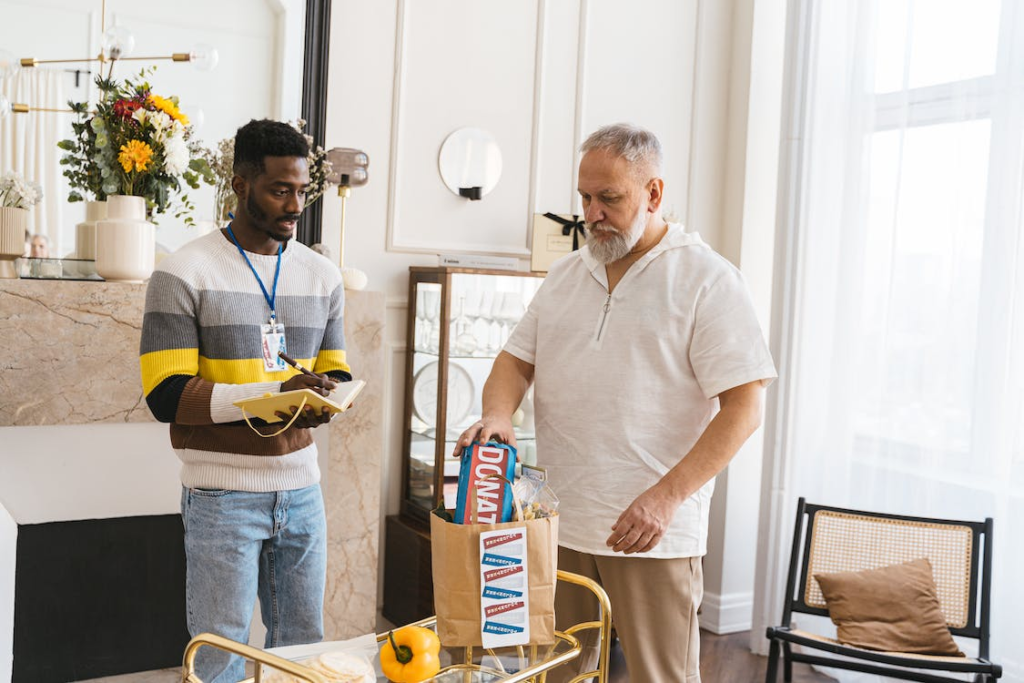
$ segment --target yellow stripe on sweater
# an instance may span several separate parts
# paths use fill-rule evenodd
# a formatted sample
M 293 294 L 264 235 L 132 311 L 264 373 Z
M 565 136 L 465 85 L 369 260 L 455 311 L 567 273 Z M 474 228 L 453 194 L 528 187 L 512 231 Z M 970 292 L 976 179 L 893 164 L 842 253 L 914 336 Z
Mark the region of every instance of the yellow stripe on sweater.
M 311 368 L 314 372 L 323 373 L 338 370 L 351 373 L 351 369 L 346 360 L 346 350 L 322 350 L 318 353 L 315 365 Z M 300 361 L 305 367 L 310 368 L 310 365 Z M 314 362 L 310 360 L 311 365 Z
M 198 375 L 208 381 L 216 383 L 239 384 L 262 382 L 284 382 L 299 372 L 291 367 L 279 372 L 265 371 L 262 359 L 248 359 L 228 360 L 199 357 L 196 366 L 196 349 L 176 349 L 148 353 L 141 356 L 142 383 L 146 395 L 168 377 L 175 375 Z M 320 373 L 336 370 L 351 372 L 345 360 L 345 350 L 335 351 L 321 351 L 316 359 L 295 359 L 306 368 L 315 367 L 314 371 Z
M 175 375 L 196 375 L 198 370 L 197 359 L 197 348 L 186 348 L 149 352 L 140 357 L 141 376 L 144 393 L 147 395 L 163 381 L 168 377 Z

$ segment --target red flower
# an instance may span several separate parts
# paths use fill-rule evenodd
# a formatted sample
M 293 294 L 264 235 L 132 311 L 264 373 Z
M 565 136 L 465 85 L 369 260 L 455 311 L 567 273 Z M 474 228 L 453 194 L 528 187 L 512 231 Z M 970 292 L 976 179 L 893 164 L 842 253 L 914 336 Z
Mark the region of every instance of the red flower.
M 113 108 L 115 114 L 123 119 L 127 119 L 131 118 L 134 112 L 141 107 L 139 102 L 132 100 L 119 99 L 114 103 Z

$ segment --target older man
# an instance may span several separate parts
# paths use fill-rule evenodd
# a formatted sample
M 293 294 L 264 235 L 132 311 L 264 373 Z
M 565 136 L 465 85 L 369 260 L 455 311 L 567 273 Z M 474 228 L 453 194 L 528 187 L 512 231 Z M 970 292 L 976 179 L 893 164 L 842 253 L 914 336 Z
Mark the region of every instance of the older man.
M 607 591 L 632 680 L 669 683 L 700 682 L 697 610 L 704 592 L 700 558 L 706 553 L 708 514 L 715 475 L 723 469 L 761 422 L 763 387 L 777 375 L 740 272 L 692 233 L 662 219 L 661 145 L 651 132 L 622 123 L 598 130 L 583 143 L 578 182 L 587 224 L 587 246 L 556 263 L 493 367 L 484 390 L 482 420 L 462 434 L 455 452 L 473 439 L 492 438 L 515 444 L 511 417 L 532 381 L 535 385 L 538 458 L 561 501 L 559 568 L 597 579 Z M 581 594 L 560 587 L 556 609 L 561 626 L 594 618 L 593 608 Z M 592 668 L 597 648 L 591 643 L 576 668 Z

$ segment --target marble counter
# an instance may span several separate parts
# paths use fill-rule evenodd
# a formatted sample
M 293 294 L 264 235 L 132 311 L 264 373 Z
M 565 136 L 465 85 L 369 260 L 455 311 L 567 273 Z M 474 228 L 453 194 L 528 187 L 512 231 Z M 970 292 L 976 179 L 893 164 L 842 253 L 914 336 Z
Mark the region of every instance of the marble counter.
M 94 282 L 26 280 L 0 280 L 0 426 L 55 425 L 153 421 L 143 398 L 138 363 L 139 343 L 146 285 Z
M 0 279 L 0 427 L 153 422 L 141 390 L 138 353 L 145 293 L 145 284 Z M 334 419 L 328 428 L 328 450 L 323 482 L 328 521 L 328 582 L 325 609 L 326 638 L 336 640 L 374 631 L 376 613 L 381 461 L 384 438 L 384 339 L 385 299 L 383 293 L 348 291 L 344 324 L 349 358 L 355 376 L 368 381 L 354 408 Z

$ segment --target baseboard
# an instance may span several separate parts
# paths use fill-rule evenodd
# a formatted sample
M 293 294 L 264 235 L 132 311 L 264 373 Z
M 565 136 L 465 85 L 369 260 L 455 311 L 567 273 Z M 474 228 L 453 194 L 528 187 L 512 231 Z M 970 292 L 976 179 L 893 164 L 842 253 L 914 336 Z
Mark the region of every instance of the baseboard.
M 700 627 L 713 633 L 720 635 L 750 630 L 752 624 L 753 592 L 735 593 L 722 595 L 711 593 L 705 593 L 701 607 L 699 618 Z

